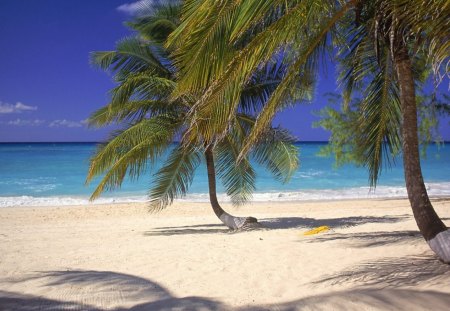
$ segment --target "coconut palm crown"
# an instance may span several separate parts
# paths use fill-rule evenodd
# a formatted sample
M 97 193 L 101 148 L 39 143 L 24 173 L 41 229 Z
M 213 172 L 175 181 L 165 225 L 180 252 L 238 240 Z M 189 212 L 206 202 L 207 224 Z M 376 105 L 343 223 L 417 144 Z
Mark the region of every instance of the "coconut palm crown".
M 153 177 L 153 182 L 149 193 L 151 208 L 155 210 L 163 209 L 172 203 L 175 198 L 182 197 L 187 193 L 197 167 L 205 160 L 207 165 L 210 200 L 214 211 L 223 223 L 232 229 L 237 229 L 256 222 L 254 217 L 235 217 L 225 212 L 219 205 L 216 194 L 216 174 L 219 176 L 233 204 L 239 205 L 247 201 L 255 189 L 256 174 L 250 159 L 267 168 L 280 182 L 286 182 L 298 166 L 298 151 L 293 138 L 285 129 L 269 127 L 263 134 L 264 138 L 255 144 L 250 155 L 237 162 L 237 158 L 242 147 L 255 122 L 252 113 L 261 108 L 277 85 L 283 69 L 278 60 L 253 75 L 249 82 L 242 91 L 239 110 L 230 121 L 228 131 L 213 142 L 201 139 L 194 128 L 189 129 L 192 105 L 195 101 L 195 95 L 187 93 L 174 99 L 172 94 L 177 84 L 177 71 L 162 44 L 162 36 L 175 29 L 177 19 L 168 13 L 176 14 L 179 10 L 175 7 L 166 6 L 147 15 L 137 18 L 128 24 L 139 32 L 137 36 L 126 38 L 118 42 L 114 51 L 94 52 L 91 58 L 93 64 L 105 70 L 111 71 L 118 85 L 111 90 L 111 102 L 93 113 L 88 122 L 93 126 L 103 126 L 113 123 L 124 125 L 123 129 L 118 131 L 104 144 L 100 146 L 91 160 L 87 179 L 89 183 L 95 176 L 104 175 L 90 198 L 95 199 L 105 190 L 119 188 L 125 177 L 137 178 L 147 171 L 149 167 L 169 154 L 162 166 Z M 196 135 L 195 143 L 187 145 L 182 144 L 174 146 L 172 142 L 185 135 Z

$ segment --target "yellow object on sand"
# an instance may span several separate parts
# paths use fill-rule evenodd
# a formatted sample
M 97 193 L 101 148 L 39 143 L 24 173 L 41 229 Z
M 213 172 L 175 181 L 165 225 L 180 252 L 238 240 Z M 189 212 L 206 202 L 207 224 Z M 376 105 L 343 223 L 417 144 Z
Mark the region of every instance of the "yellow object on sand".
M 321 227 L 317 227 L 305 232 L 304 234 L 305 236 L 310 235 L 318 234 L 319 233 L 328 231 L 330 228 L 327 226 L 319 226 Z

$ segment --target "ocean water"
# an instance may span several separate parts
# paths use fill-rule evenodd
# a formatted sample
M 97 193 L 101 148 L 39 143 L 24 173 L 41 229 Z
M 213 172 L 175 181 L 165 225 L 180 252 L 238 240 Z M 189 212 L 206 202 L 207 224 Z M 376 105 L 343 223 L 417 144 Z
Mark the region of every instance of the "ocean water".
M 88 199 L 99 179 L 95 180 L 89 187 L 84 184 L 88 168 L 89 160 L 95 150 L 96 143 L 0 143 L 0 207 L 27 205 L 37 206 L 83 204 L 87 203 Z M 300 150 L 300 167 L 287 184 L 281 184 L 273 179 L 269 173 L 257 166 L 257 189 L 252 199 L 256 201 L 275 201 L 298 200 L 302 201 L 346 199 L 406 197 L 401 158 L 392 169 L 383 169 L 377 189 L 369 189 L 367 169 L 350 165 L 334 168 L 334 158 L 317 156 L 318 151 L 326 143 L 298 143 Z M 422 160 L 422 168 L 429 195 L 434 196 L 450 196 L 450 144 L 439 145 L 431 144 L 427 150 L 427 157 Z M 147 191 L 151 183 L 151 175 L 153 171 L 149 170 L 136 181 L 127 179 L 119 190 L 107 192 L 94 203 L 146 201 Z M 189 193 L 183 200 L 198 201 L 208 201 L 206 171 L 204 163 L 197 171 Z M 219 199 L 227 201 L 227 197 L 223 192 L 223 188 L 219 187 Z

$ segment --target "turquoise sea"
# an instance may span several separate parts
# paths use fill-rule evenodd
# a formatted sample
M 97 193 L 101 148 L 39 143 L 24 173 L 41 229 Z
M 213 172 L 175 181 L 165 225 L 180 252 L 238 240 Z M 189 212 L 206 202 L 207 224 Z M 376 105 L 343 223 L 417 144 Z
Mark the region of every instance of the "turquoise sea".
M 95 185 L 87 187 L 84 183 L 88 167 L 88 162 L 96 147 L 96 143 L 0 143 L 0 207 L 27 205 L 39 206 L 56 205 L 85 204 Z M 255 201 L 300 200 L 323 200 L 369 198 L 406 197 L 401 159 L 399 159 L 395 167 L 383 170 L 379 184 L 375 191 L 369 188 L 367 171 L 363 168 L 348 165 L 335 169 L 333 158 L 321 157 L 317 156 L 319 149 L 327 143 L 317 142 L 299 143 L 301 165 L 289 183 L 284 185 L 277 182 L 266 172 L 257 167 L 257 190 L 253 197 Z M 439 146 L 432 144 L 427 148 L 427 157 L 422 160 L 422 167 L 427 188 L 431 196 L 450 196 L 450 144 L 446 143 Z M 145 201 L 147 190 L 151 182 L 150 170 L 137 181 L 126 180 L 120 190 L 109 192 L 95 202 L 97 203 L 116 202 Z M 203 164 L 198 170 L 186 199 L 192 201 L 207 201 L 207 181 L 205 168 Z M 222 193 L 219 199 L 226 200 L 226 196 Z M 224 192 L 221 187 L 218 192 Z

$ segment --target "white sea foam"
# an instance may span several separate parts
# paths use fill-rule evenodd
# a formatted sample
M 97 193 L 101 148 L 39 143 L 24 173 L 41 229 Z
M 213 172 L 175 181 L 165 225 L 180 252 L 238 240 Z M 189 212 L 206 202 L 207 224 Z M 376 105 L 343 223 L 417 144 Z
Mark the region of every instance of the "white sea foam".
M 277 192 L 255 193 L 253 196 L 253 201 L 323 201 L 334 200 L 357 199 L 390 198 L 407 198 L 406 187 L 390 186 L 378 186 L 375 190 L 365 187 L 334 189 L 311 189 L 299 191 Z M 446 182 L 442 183 L 430 183 L 426 184 L 427 190 L 430 197 L 445 197 L 450 196 L 450 182 Z M 184 199 L 187 201 L 208 201 L 208 194 L 190 194 Z M 224 194 L 218 196 L 220 201 L 230 201 Z
M 374 191 L 367 187 L 336 189 L 309 190 L 282 192 L 276 191 L 272 192 L 258 193 L 253 194 L 253 201 L 261 202 L 262 201 L 321 201 L 334 200 L 357 199 L 388 198 L 406 198 L 407 195 L 405 187 L 396 187 L 380 186 Z M 125 203 L 132 202 L 146 202 L 148 198 L 144 195 L 137 195 L 135 196 L 122 196 L 101 198 L 92 203 L 85 197 L 70 197 L 66 196 L 52 197 L 36 197 L 28 196 L 0 197 L 0 207 L 27 206 L 59 206 L 97 204 Z M 430 197 L 443 197 L 450 196 L 450 182 L 445 182 L 441 183 L 430 183 L 426 184 L 427 190 Z M 179 201 L 202 202 L 206 202 L 210 199 L 207 193 L 194 193 L 188 195 Z M 229 198 L 223 193 L 218 195 L 220 201 L 229 201 Z
M 146 202 L 146 196 L 123 197 L 105 198 L 100 198 L 93 202 L 89 201 L 88 197 L 71 197 L 67 196 L 49 197 L 18 196 L 10 197 L 0 197 L 0 207 L 31 206 L 58 206 L 81 205 L 89 205 L 106 204 L 117 203 Z

